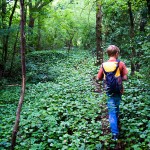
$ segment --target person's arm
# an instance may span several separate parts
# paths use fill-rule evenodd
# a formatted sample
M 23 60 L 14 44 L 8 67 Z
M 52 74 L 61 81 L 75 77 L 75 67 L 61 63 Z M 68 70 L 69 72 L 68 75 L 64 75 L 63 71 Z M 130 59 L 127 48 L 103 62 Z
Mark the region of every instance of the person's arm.
M 128 75 L 124 75 L 122 78 L 123 81 L 126 81 L 128 79 L 127 76 Z
M 128 71 L 126 66 L 122 61 L 120 65 L 121 65 L 121 72 L 122 80 L 125 81 L 129 78 L 127 78 Z
M 103 71 L 102 67 L 101 67 L 97 75 L 96 80 L 99 81 L 97 80 L 102 80 L 103 78 Z

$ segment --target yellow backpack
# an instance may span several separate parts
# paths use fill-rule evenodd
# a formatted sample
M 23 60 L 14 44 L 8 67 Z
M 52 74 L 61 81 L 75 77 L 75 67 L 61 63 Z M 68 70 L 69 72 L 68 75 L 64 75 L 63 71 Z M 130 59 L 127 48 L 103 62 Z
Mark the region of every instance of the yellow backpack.
M 123 88 L 122 84 L 122 80 L 120 72 L 119 67 L 120 60 L 115 61 L 117 62 L 104 62 L 102 65 L 104 76 L 104 88 L 106 92 L 106 93 L 110 95 L 121 94 L 121 92 Z

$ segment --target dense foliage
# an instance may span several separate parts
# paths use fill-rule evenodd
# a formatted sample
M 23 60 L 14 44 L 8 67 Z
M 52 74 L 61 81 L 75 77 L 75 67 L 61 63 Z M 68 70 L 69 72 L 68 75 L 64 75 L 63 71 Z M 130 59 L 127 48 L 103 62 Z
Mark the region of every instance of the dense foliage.
M 150 97 L 149 90 L 150 79 L 149 81 L 150 67 L 149 61 L 150 55 L 150 5 L 149 0 L 66 0 L 44 0 L 40 1 L 32 0 L 25 0 L 25 23 L 26 53 L 26 78 L 27 84 L 25 98 L 21 115 L 20 126 L 17 138 L 17 144 L 15 148 L 19 150 L 22 149 L 68 149 L 72 150 L 77 149 L 116 149 L 116 143 L 111 141 L 111 134 L 105 132 L 104 124 L 107 119 L 106 114 L 106 98 L 105 94 L 99 94 L 94 92 L 96 88 L 92 79 L 97 74 L 99 66 L 95 66 L 96 62 L 96 19 L 97 5 L 100 5 L 102 9 L 101 24 L 102 48 L 104 51 L 109 44 L 117 45 L 120 49 L 121 59 L 125 60 L 129 70 L 129 80 L 124 83 L 125 87 L 125 93 L 121 105 L 120 119 L 121 123 L 121 136 L 118 142 L 119 146 L 126 149 L 143 150 L 150 149 L 150 132 L 149 101 Z M 0 107 L 1 111 L 0 118 L 0 149 L 10 149 L 11 135 L 15 118 L 20 91 L 21 83 L 20 36 L 20 12 L 19 1 L 7 0 L 2 0 L 0 3 L 0 96 Z
M 25 29 L 26 45 L 26 53 L 33 51 L 45 49 L 56 49 L 65 48 L 69 50 L 74 48 L 91 49 L 95 54 L 96 46 L 96 2 L 92 0 L 82 0 L 84 1 L 76 0 L 63 0 L 59 1 L 55 0 L 51 1 L 46 0 L 40 1 L 33 1 L 29 0 L 25 2 L 25 23 L 26 31 Z M 104 50 L 110 44 L 115 44 L 120 48 L 122 53 L 124 57 L 130 59 L 131 66 L 136 72 L 142 67 L 144 61 L 144 65 L 148 65 L 149 53 L 150 25 L 150 15 L 149 10 L 150 8 L 148 0 L 139 1 L 131 0 L 126 1 L 122 0 L 99 0 L 99 2 L 102 6 L 102 49 Z M 0 3 L 1 8 L 0 15 L 1 13 L 0 24 L 0 77 L 13 75 L 16 70 L 16 64 L 15 60 L 20 56 L 20 44 L 19 40 L 20 36 L 19 31 L 20 18 L 19 17 L 20 13 L 19 6 L 19 2 L 15 5 L 14 1 L 4 1 Z M 131 4 L 131 8 L 129 13 L 129 4 Z M 130 14 L 132 14 L 132 18 L 130 18 Z M 139 57 L 141 58 L 139 61 Z
M 26 94 L 21 117 L 20 128 L 17 137 L 17 143 L 16 150 L 25 149 L 63 149 L 70 150 L 81 149 L 79 150 L 88 149 L 109 149 L 115 147 L 115 143 L 111 139 L 111 134 L 104 135 L 103 133 L 101 116 L 103 115 L 102 107 L 106 107 L 106 99 L 105 94 L 100 95 L 100 94 L 94 92 L 95 87 L 92 83 L 93 76 L 96 75 L 99 67 L 93 66 L 94 60 L 91 54 L 87 51 L 71 51 L 69 54 L 62 50 L 60 51 L 45 51 L 29 53 L 27 57 L 27 81 Z M 121 136 L 119 141 L 126 149 L 145 150 L 149 148 L 150 135 L 149 100 L 149 84 L 143 81 L 144 75 L 136 73 L 134 77 L 129 77 L 129 81 L 125 85 L 125 91 L 126 91 L 121 104 L 121 112 L 120 116 L 121 122 Z M 0 118 L 2 118 L 0 124 L 0 147 L 2 150 L 9 149 L 13 124 L 15 117 L 16 108 L 18 101 L 20 89 L 19 85 L 6 85 L 1 87 L 0 95 L 0 103 L 1 111 Z

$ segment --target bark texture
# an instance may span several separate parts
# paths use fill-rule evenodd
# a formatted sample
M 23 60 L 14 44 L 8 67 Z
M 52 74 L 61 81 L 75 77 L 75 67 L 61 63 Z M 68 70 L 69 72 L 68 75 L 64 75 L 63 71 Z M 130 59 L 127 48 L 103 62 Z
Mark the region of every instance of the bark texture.
M 102 14 L 101 5 L 101 1 L 99 0 L 96 1 L 96 7 L 97 5 L 96 10 L 97 8 L 96 13 L 96 47 L 97 61 L 97 65 L 101 64 L 103 61 L 103 57 L 102 42 Z
M 135 56 L 136 58 L 136 52 L 134 46 L 134 42 L 133 42 L 135 34 L 134 31 L 134 20 L 132 10 L 132 6 L 130 0 L 128 2 L 128 8 L 130 19 L 130 31 L 131 45 L 132 45 L 131 48 L 131 75 L 133 75 L 135 71 L 135 63 L 133 59 Z
M 15 149 L 16 141 L 17 133 L 19 129 L 19 125 L 20 119 L 21 110 L 24 98 L 25 90 L 26 78 L 25 74 L 26 76 L 25 60 L 25 40 L 24 27 L 25 23 L 24 16 L 24 0 L 20 0 L 20 5 L 21 21 L 21 30 L 20 28 L 21 36 L 21 56 L 22 72 L 22 82 L 21 93 L 17 109 L 16 115 L 16 119 L 13 130 L 12 135 L 11 150 L 14 150 Z

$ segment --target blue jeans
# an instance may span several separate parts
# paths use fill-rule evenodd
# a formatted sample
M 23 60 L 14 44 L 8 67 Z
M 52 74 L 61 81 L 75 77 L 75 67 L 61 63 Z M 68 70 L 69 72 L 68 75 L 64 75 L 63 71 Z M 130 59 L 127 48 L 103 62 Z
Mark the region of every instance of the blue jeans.
M 109 117 L 109 121 L 112 134 L 119 134 L 118 123 L 119 108 L 120 103 L 121 99 L 121 95 L 116 95 L 114 96 L 108 96 L 107 106 L 108 106 Z

